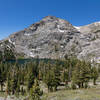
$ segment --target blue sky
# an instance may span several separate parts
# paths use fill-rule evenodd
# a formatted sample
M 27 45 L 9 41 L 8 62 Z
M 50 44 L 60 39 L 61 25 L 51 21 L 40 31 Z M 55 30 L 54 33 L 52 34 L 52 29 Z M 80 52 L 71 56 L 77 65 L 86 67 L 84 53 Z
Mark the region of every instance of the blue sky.
M 64 19 L 67 20 L 74 25 L 78 26 L 83 25 L 85 25 L 93 22 L 100 21 L 100 0 L 0 0 L 0 39 L 2 39 L 8 36 L 12 33 L 23 29 L 29 26 L 29 25 L 34 23 L 40 20 L 44 17 L 50 15 L 56 16 Z

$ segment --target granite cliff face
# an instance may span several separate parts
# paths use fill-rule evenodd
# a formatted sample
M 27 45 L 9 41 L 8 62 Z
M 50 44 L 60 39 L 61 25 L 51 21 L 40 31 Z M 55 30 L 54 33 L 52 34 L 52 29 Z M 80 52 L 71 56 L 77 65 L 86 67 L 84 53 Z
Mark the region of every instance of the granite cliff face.
M 31 26 L 21 31 L 14 33 L 11 35 L 6 39 L 1 41 L 0 46 L 0 48 L 4 47 L 3 45 L 4 41 L 8 41 L 8 43 L 7 45 L 12 48 L 11 45 L 12 43 L 15 52 L 18 54 L 23 54 L 24 57 L 36 57 L 38 56 L 40 58 L 51 58 L 53 59 L 58 58 L 62 58 L 66 55 L 64 54 L 70 55 L 74 55 L 78 57 L 79 58 L 83 58 L 87 59 L 88 58 L 93 60 L 94 59 L 98 59 L 100 55 L 100 34 L 100 24 L 99 22 L 84 26 L 78 27 L 74 26 L 67 21 L 52 16 L 48 16 L 44 18 L 41 21 L 31 25 Z
M 80 36 L 83 41 L 82 40 L 81 47 L 82 51 L 81 52 L 78 56 L 79 58 L 83 56 L 84 59 L 87 59 L 85 58 L 92 60 L 90 61 L 95 61 L 99 63 L 100 63 L 100 22 L 96 22 L 85 26 L 78 27 L 74 27 L 78 30 L 79 30 L 80 33 L 82 33 Z

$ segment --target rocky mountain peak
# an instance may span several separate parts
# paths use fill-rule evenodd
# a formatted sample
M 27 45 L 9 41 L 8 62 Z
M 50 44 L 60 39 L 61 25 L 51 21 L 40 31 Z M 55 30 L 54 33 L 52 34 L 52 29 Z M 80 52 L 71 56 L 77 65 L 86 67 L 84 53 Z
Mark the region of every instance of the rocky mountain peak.
M 44 21 L 51 21 L 58 20 L 58 18 L 54 16 L 47 16 L 42 19 Z
M 75 52 L 75 50 L 79 51 L 77 46 L 78 46 L 77 44 L 79 33 L 69 22 L 59 18 L 52 16 L 48 16 L 44 18 L 39 22 L 33 24 L 29 27 L 21 31 L 15 33 L 9 36 L 10 37 L 6 39 L 15 46 L 15 50 L 18 54 L 19 53 L 25 54 L 26 57 L 34 57 L 39 56 L 41 58 L 55 58 L 64 57 L 65 54 L 69 52 L 67 51 L 74 52 Z M 73 50 L 70 49 L 74 48 L 73 49 Z M 60 53 L 61 52 L 63 53 Z
M 48 16 L 46 17 L 41 20 L 41 21 L 31 25 L 28 29 L 36 30 L 37 28 L 41 27 L 45 27 L 45 26 L 50 28 L 51 27 L 58 28 L 56 27 L 60 28 L 59 27 L 65 28 L 63 27 L 69 27 L 73 28 L 73 27 L 69 22 L 62 19 L 58 18 L 54 16 Z
M 54 16 L 47 16 L 43 18 L 42 21 L 47 22 L 54 22 L 52 21 L 61 22 L 67 24 L 71 24 L 69 22 L 63 19 L 58 18 Z
M 7 45 L 9 44 L 9 47 L 12 43 L 14 46 L 13 50 L 14 49 L 16 53 L 25 55 L 23 56 L 25 57 L 37 57 L 37 56 L 41 58 L 53 58 L 51 59 L 59 58 L 63 58 L 66 54 L 69 55 L 73 55 L 78 57 L 79 58 L 85 58 L 94 59 L 100 58 L 99 55 L 100 57 L 100 22 L 98 22 L 91 24 L 83 26 L 78 27 L 74 26 L 67 21 L 53 16 L 48 16 L 44 18 L 39 22 L 33 24 L 29 27 L 21 31 L 14 33 L 7 38 L 8 39 L 3 40 L 1 44 L 0 45 L 0 49 L 2 48 L 3 44 L 4 41 L 8 40 L 9 43 Z

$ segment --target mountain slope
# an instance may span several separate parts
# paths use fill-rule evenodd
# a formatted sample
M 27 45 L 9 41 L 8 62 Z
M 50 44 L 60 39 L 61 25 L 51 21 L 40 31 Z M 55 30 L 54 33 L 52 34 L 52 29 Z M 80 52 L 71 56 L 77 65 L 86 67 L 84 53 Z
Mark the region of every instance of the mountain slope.
M 79 49 L 79 45 L 77 45 L 78 39 L 78 37 L 80 33 L 68 22 L 62 19 L 57 18 L 52 16 L 48 16 L 41 20 L 41 21 L 30 26 L 30 27 L 23 30 L 19 32 L 17 32 L 11 35 L 7 40 L 15 46 L 15 49 L 17 53 L 24 53 L 26 57 L 35 57 L 39 56 L 41 58 L 55 58 L 64 57 L 65 54 L 70 52 L 74 52 L 76 55 L 75 49 L 76 51 L 80 51 Z M 71 50 L 72 49 L 74 50 Z
M 59 58 L 63 58 L 66 54 L 69 55 L 75 55 L 79 58 L 89 58 L 90 60 L 97 59 L 95 60 L 99 59 L 100 53 L 99 46 L 100 48 L 100 34 L 99 36 L 100 30 L 100 24 L 99 22 L 84 26 L 78 27 L 74 26 L 67 21 L 63 20 L 64 19 L 57 18 L 53 16 L 48 16 L 44 18 L 41 21 L 31 25 L 31 26 L 21 31 L 14 33 L 7 38 L 7 39 L 1 41 L 1 45 L 0 48 L 2 48 L 3 42 L 8 40 L 9 44 L 15 45 L 14 46 L 14 51 L 18 54 L 20 54 L 24 56 L 25 57 L 36 57 L 38 56 L 40 58 L 53 58 L 51 59 Z
M 91 60 L 92 62 L 94 60 L 95 61 L 99 63 L 100 63 L 100 22 L 97 22 L 87 25 L 79 27 L 75 27 L 78 31 L 82 33 L 80 36 L 81 38 L 82 36 L 82 39 L 86 41 L 82 42 L 85 44 L 80 46 L 82 47 L 82 49 L 81 47 L 82 51 L 78 56 L 79 58 L 83 56 L 83 58 L 86 58 Z

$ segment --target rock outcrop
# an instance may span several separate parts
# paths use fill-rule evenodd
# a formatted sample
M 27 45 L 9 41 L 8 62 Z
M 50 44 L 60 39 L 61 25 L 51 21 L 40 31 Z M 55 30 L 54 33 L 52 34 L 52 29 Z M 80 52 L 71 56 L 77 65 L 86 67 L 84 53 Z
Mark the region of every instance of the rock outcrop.
M 41 21 L 31 25 L 31 26 L 21 31 L 14 33 L 11 35 L 6 39 L 1 41 L 0 44 L 0 50 L 3 46 L 4 41 L 8 41 L 10 45 L 9 45 L 12 49 L 11 44 L 12 44 L 14 48 L 14 50 L 17 54 L 21 54 L 25 57 L 36 57 L 38 56 L 40 58 L 52 58 L 50 59 L 63 58 L 66 54 L 69 55 L 74 55 L 78 57 L 79 58 L 90 59 L 91 61 L 94 59 L 99 59 L 100 55 L 100 23 L 98 22 L 89 25 L 78 27 L 74 26 L 67 21 L 63 20 L 64 19 L 57 18 L 53 16 L 48 16 L 44 18 Z

